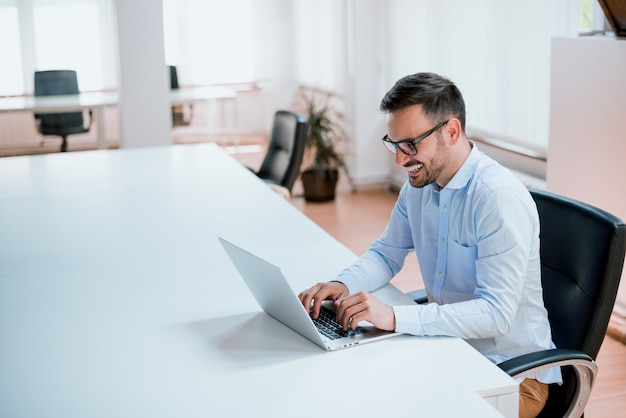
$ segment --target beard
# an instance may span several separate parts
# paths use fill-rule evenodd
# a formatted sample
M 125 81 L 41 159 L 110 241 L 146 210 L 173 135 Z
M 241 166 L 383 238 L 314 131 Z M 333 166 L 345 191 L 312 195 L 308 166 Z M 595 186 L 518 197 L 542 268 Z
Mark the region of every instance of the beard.
M 442 135 L 437 135 L 437 149 L 434 158 L 427 162 L 416 160 L 411 160 L 405 165 L 408 166 L 418 163 L 422 163 L 422 167 L 420 171 L 420 175 L 417 177 L 413 177 L 409 176 L 409 182 L 412 187 L 421 188 L 433 183 L 438 179 L 450 160 L 449 150 L 445 146 Z
M 435 182 L 442 170 L 442 168 L 438 167 L 430 169 L 424 164 L 422 171 L 419 177 L 409 177 L 409 182 L 412 187 L 418 188 L 422 188 L 426 186 Z

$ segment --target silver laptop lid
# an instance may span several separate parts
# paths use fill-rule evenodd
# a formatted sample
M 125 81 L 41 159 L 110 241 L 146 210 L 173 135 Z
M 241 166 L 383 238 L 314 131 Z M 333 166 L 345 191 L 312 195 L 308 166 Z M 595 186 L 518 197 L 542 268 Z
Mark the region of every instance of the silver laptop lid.
M 323 340 L 305 309 L 290 286 L 279 268 L 220 237 L 219 240 L 226 251 L 262 309 L 268 314 L 322 347 L 327 348 Z

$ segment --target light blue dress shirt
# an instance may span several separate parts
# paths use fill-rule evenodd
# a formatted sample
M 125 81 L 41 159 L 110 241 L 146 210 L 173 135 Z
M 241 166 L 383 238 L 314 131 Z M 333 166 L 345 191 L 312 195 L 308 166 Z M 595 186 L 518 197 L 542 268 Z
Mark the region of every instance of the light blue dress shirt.
M 417 306 L 394 306 L 396 331 L 418 335 L 441 335 L 461 337 L 496 364 L 521 354 L 553 348 L 549 323 L 543 303 L 540 275 L 539 222 L 536 206 L 526 187 L 509 171 L 481 152 L 472 143 L 472 151 L 462 166 L 446 186 L 441 191 L 435 183 L 422 188 L 413 188 L 407 181 L 402 188 L 385 231 L 357 261 L 336 277 L 353 293 L 361 290 L 372 291 L 389 282 L 400 270 L 408 253 L 415 250 L 429 301 L 434 303 Z M 545 383 L 562 382 L 559 368 L 544 371 L 533 377 Z

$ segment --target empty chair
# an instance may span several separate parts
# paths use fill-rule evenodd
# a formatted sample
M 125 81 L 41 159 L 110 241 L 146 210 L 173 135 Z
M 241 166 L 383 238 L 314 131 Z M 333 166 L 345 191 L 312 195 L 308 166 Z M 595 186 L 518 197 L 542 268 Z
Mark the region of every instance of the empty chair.
M 279 110 L 274 114 L 273 124 L 267 152 L 258 171 L 256 172 L 257 176 L 267 182 L 282 186 L 290 192 L 299 174 L 306 144 L 308 124 L 305 117 L 297 113 L 284 110 Z
M 182 105 L 176 105 L 172 106 L 172 123 L 173 127 L 184 126 L 190 125 L 193 114 L 193 106 L 190 104 L 184 106 Z M 169 66 L 170 78 L 170 86 L 171 90 L 177 90 L 179 86 L 177 71 L 176 66 Z
M 89 123 L 85 125 L 82 111 L 75 112 L 35 114 L 36 128 L 42 135 L 53 136 L 60 136 L 62 140 L 60 151 L 63 152 L 67 151 L 67 139 L 68 135 L 84 133 L 89 131 L 92 121 L 92 111 L 89 109 Z M 57 95 L 78 94 L 79 91 L 76 72 L 72 70 L 52 70 L 50 71 L 37 71 L 34 75 L 34 90 L 35 96 L 44 96 Z

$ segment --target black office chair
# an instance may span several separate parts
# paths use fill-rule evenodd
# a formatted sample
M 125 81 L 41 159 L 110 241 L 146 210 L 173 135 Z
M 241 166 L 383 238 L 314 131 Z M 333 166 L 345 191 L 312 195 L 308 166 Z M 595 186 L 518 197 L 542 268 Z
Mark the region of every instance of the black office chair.
M 193 104 L 184 105 L 176 105 L 172 106 L 172 123 L 173 127 L 184 126 L 190 126 L 193 115 Z M 170 78 L 170 86 L 171 90 L 177 90 L 179 87 L 177 72 L 177 66 L 169 66 Z
M 256 175 L 268 183 L 276 184 L 285 188 L 290 192 L 299 174 L 306 144 L 307 137 L 308 123 L 306 117 L 294 112 L 284 110 L 280 110 L 275 113 L 269 142 L 267 152 L 258 171 L 256 171 Z
M 545 306 L 547 310 L 556 349 L 531 353 L 500 363 L 499 367 L 513 377 L 522 377 L 528 374 L 560 365 L 563 375 L 564 385 L 551 385 L 547 403 L 539 417 L 582 417 L 596 377 L 597 367 L 595 361 L 606 333 L 621 277 L 626 247 L 626 225 L 616 217 L 591 205 L 548 192 L 531 190 L 531 194 L 537 205 L 540 219 L 540 244 L 542 280 Z M 410 293 L 419 302 L 424 302 L 424 293 Z
M 84 124 L 83 112 L 52 113 L 48 114 L 37 113 L 34 115 L 37 131 L 43 135 L 61 136 L 62 141 L 60 151 L 63 152 L 67 151 L 67 139 L 68 135 L 89 132 L 93 118 L 92 110 L 89 110 L 89 121 L 87 125 Z M 76 72 L 72 70 L 53 70 L 49 71 L 37 71 L 34 75 L 34 96 L 64 95 L 73 94 L 78 94 L 79 91 Z

